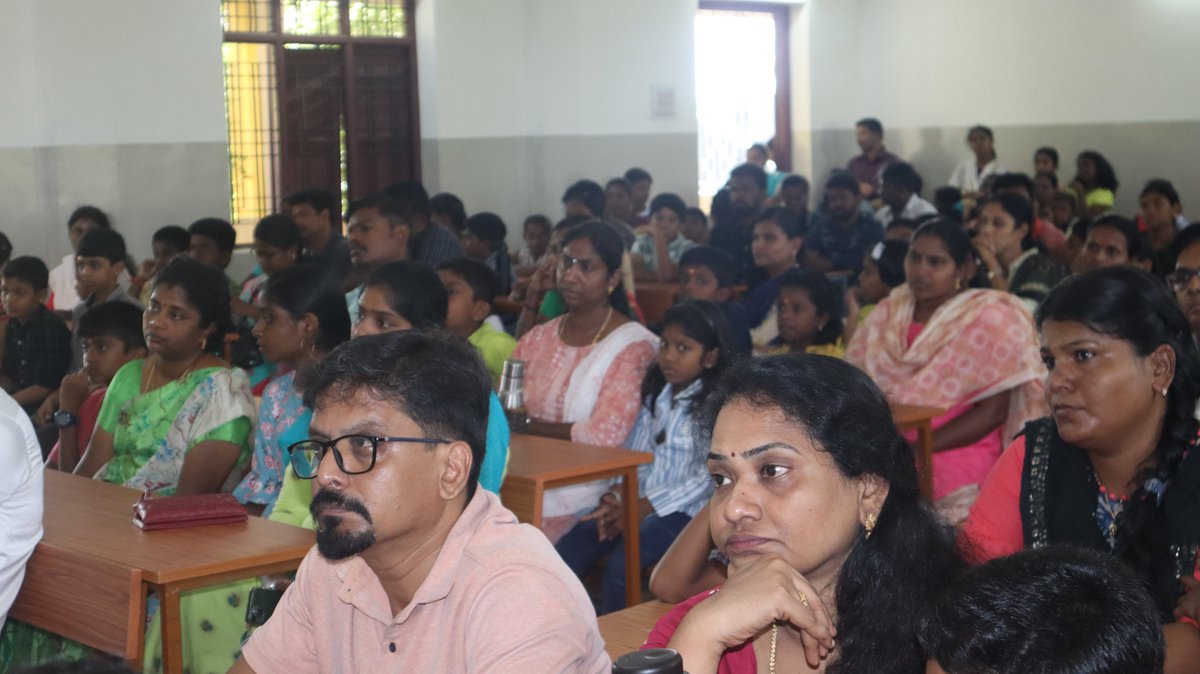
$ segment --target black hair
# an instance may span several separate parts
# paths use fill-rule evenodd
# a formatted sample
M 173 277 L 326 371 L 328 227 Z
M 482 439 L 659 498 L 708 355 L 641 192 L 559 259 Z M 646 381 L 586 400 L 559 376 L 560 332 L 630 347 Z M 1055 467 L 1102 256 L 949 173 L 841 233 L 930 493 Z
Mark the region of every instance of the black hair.
M 644 169 L 638 167 L 634 167 L 627 170 L 624 175 L 624 179 L 631 185 L 642 181 L 652 182 L 652 175 Z
M 168 225 L 160 228 L 154 232 L 152 239 L 152 243 L 164 243 L 180 253 L 188 251 L 190 243 L 190 235 L 187 230 L 177 225 Z
M 362 393 L 376 401 L 395 406 L 414 422 L 427 437 L 466 442 L 471 447 L 472 463 L 466 485 L 467 502 L 474 496 L 485 454 L 491 380 L 478 352 L 467 342 L 440 330 L 409 330 L 357 338 L 344 343 L 319 362 L 301 371 L 296 388 L 304 391 L 304 405 L 314 410 L 327 403 L 346 401 Z
M 767 145 L 762 143 L 754 143 L 748 148 L 748 152 L 757 150 L 762 152 L 764 155 L 769 157 L 770 155 Z
M 584 179 L 571 184 L 564 193 L 561 202 L 565 204 L 574 201 L 582 204 L 587 208 L 593 217 L 602 217 L 606 204 L 605 191 L 599 184 L 593 181 Z
M 1035 160 L 1039 155 L 1043 155 L 1051 159 L 1052 162 L 1056 168 L 1059 166 L 1059 153 L 1054 147 L 1046 146 L 1042 146 L 1037 149 L 1034 154 Z
M 432 196 L 429 200 L 430 214 L 441 215 L 449 220 L 454 231 L 461 231 L 467 218 L 464 204 L 462 200 L 454 194 L 444 192 Z
M 942 218 L 936 218 L 920 225 L 913 233 L 910 242 L 914 243 L 920 238 L 927 236 L 933 236 L 942 241 L 956 266 L 961 266 L 969 260 L 973 250 L 970 238 L 968 234 L 961 225 L 949 221 Z
M 1057 190 L 1059 186 L 1059 181 L 1057 175 L 1054 173 L 1045 171 L 1036 173 L 1033 179 L 1035 181 L 1039 178 L 1045 178 L 1050 181 L 1051 185 Z
M 253 234 L 254 240 L 259 241 L 280 249 L 285 250 L 295 248 L 298 252 L 303 246 L 301 236 L 298 228 L 294 221 L 288 216 L 279 214 L 265 216 L 256 224 Z
M 914 450 L 897 431 L 887 399 L 863 371 L 839 359 L 811 354 L 793 353 L 771 357 L 739 359 L 721 376 L 696 417 L 700 447 L 708 447 L 719 411 L 733 403 L 747 403 L 762 411 L 774 410 L 802 429 L 817 448 L 827 454 L 839 472 L 848 479 L 874 475 L 888 484 L 888 492 L 870 539 L 860 535 L 843 564 L 837 582 L 835 610 L 839 657 L 828 665 L 829 674 L 852 672 L 905 673 L 924 672 L 925 661 L 916 641 L 916 621 L 911 619 L 933 601 L 935 593 L 965 566 L 956 549 L 953 529 L 942 523 L 924 502 L 919 490 Z
M 894 217 L 884 228 L 885 232 L 894 229 L 905 228 L 915 231 L 920 224 L 914 219 L 899 217 Z M 931 216 L 935 218 L 938 216 Z
M 76 338 L 85 339 L 104 337 L 111 337 L 120 341 L 126 351 L 136 348 L 145 348 L 146 344 L 143 329 L 143 310 L 134 304 L 121 301 L 97 303 L 83 313 L 75 328 Z
M 351 201 L 348 206 L 346 216 L 347 221 L 357 212 L 364 209 L 376 210 L 380 216 L 387 220 L 391 227 L 405 226 L 412 230 L 410 215 L 406 215 L 406 210 L 402 203 L 384 194 L 375 194 L 362 197 Z
M 102 210 L 97 207 L 90 205 L 84 205 L 76 208 L 70 215 L 67 222 L 68 231 L 77 220 L 85 219 L 93 223 L 96 227 L 106 229 L 111 229 L 111 223 L 107 214 Z
M 493 273 L 497 286 L 496 293 L 502 295 L 508 295 L 511 290 L 511 281 L 512 277 L 511 262 L 506 244 L 507 228 L 504 222 L 498 215 L 488 212 L 482 212 L 470 216 L 464 223 L 464 231 L 469 233 L 489 244 L 494 254 L 496 262 L 496 268 Z
M 739 165 L 732 169 L 729 176 L 730 182 L 735 178 L 746 177 L 751 179 L 760 189 L 765 191 L 767 188 L 767 175 L 763 168 L 751 163 L 747 162 Z
M 1151 599 L 1138 578 L 1110 555 L 1072 546 L 1051 546 L 1026 550 L 968 569 L 952 580 L 921 620 L 918 637 L 926 657 L 951 674 L 1017 674 L 1027 672 L 1057 672 L 1077 674 L 1147 674 L 1163 672 L 1165 644 L 1157 613 Z
M 806 177 L 796 174 L 789 174 L 784 178 L 780 184 L 780 190 L 795 187 L 801 187 L 806 190 L 810 190 L 810 183 Z
M 548 233 L 552 231 L 553 227 L 553 224 L 549 218 L 542 214 L 534 214 L 525 218 L 523 222 L 522 231 L 525 232 L 532 226 L 536 226 L 543 227 Z
M 685 209 L 684 218 L 689 216 L 698 218 L 703 223 L 707 226 L 708 222 L 708 217 L 704 212 L 704 211 L 697 207 L 689 207 Z
M 788 239 L 793 239 L 806 237 L 808 233 L 807 224 L 803 214 L 789 208 L 781 206 L 774 206 L 766 209 L 759 214 L 755 220 L 755 224 L 768 221 L 772 222 L 778 226 Z
M 967 139 L 969 140 L 970 136 L 977 132 L 983 133 L 990 140 L 994 141 L 994 135 L 992 129 L 983 125 L 975 125 L 968 130 Z
M 838 170 L 833 172 L 826 181 L 825 186 L 826 191 L 833 189 L 843 189 L 856 196 L 861 194 L 859 183 L 850 172 L 842 170 Z
M 904 262 L 910 245 L 907 241 L 885 240 L 878 243 L 868 254 L 870 259 L 878 269 L 881 280 L 890 288 L 897 287 L 905 282 Z
M 883 124 L 877 119 L 872 117 L 859 119 L 854 126 L 862 126 L 882 138 L 884 134 Z
M 1113 166 L 1103 155 L 1096 151 L 1092 150 L 1087 150 L 1080 153 L 1077 159 L 1086 159 L 1092 162 L 1095 169 L 1095 183 L 1096 187 L 1110 190 L 1116 192 L 1119 185 Z
M 674 212 L 680 221 L 684 219 L 687 209 L 685 202 L 678 195 L 671 193 L 660 193 L 653 198 L 650 203 L 649 212 L 652 215 L 661 209 L 666 208 Z
M 491 307 L 496 297 L 498 285 L 495 272 L 487 265 L 480 261 L 465 257 L 459 257 L 445 260 L 436 267 L 436 271 L 447 271 L 461 278 L 465 284 L 471 288 L 473 301 L 483 301 Z
M 606 270 L 607 275 L 617 274 L 618 281 L 609 298 L 612 308 L 636 320 L 629 302 L 620 273 L 625 248 L 620 236 L 612 226 L 602 220 L 588 220 L 570 230 L 564 237 L 562 241 L 563 248 L 573 241 L 586 238 L 591 244 Z
M 333 194 L 327 190 L 319 189 L 305 189 L 289 195 L 284 198 L 283 203 L 285 207 L 293 207 L 305 204 L 309 205 L 318 214 L 324 210 L 340 221 L 340 207 Z
M 218 218 L 203 218 L 194 222 L 188 227 L 189 236 L 199 236 L 210 239 L 221 252 L 232 252 L 236 243 L 236 231 L 230 223 Z
M 581 214 L 575 214 L 566 216 L 557 222 L 552 229 L 552 233 L 561 231 L 566 232 L 594 218 Z
M 660 326 L 663 330 L 672 325 L 678 326 L 687 338 L 694 340 L 700 344 L 705 353 L 713 349 L 719 349 L 716 365 L 701 372 L 699 379 L 702 383 L 700 391 L 685 401 L 690 409 L 695 409 L 702 404 L 717 379 L 734 360 L 736 349 L 731 328 L 725 315 L 718 305 L 711 302 L 695 300 L 676 303 L 664 313 Z M 647 371 L 642 383 L 641 392 L 642 403 L 653 415 L 655 411 L 655 401 L 667 384 L 657 359 Z
M 1034 315 L 1040 331 L 1046 321 L 1066 321 L 1079 323 L 1094 331 L 1126 342 L 1139 357 L 1146 357 L 1163 344 L 1173 349 L 1176 359 L 1175 371 L 1167 396 L 1167 407 L 1158 443 L 1153 453 L 1143 464 L 1134 482 L 1138 487 L 1129 497 L 1118 529 L 1115 554 L 1128 563 L 1149 583 L 1163 617 L 1169 619 L 1174 606 L 1177 589 L 1174 573 L 1163 571 L 1172 557 L 1157 492 L 1162 490 L 1152 480 L 1162 481 L 1168 498 L 1181 462 L 1197 432 L 1196 406 L 1200 393 L 1200 358 L 1186 318 L 1167 286 L 1148 272 L 1131 266 L 1117 265 L 1097 269 L 1066 279 L 1051 291 Z
M 940 209 L 953 208 L 962 198 L 962 193 L 960 189 L 956 187 L 947 185 L 937 188 L 934 192 L 934 203 Z
M 813 344 L 834 344 L 842 335 L 843 327 L 841 295 L 837 287 L 823 273 L 806 269 L 793 269 L 785 273 L 779 284 L 780 293 L 786 289 L 800 289 L 806 292 L 818 315 L 825 315 L 827 319 L 825 324 L 813 338 Z
M 263 296 L 266 302 L 280 307 L 296 321 L 311 313 L 318 319 L 316 346 L 327 353 L 351 337 L 351 323 L 344 295 L 340 290 L 338 281 L 329 271 L 315 264 L 302 264 L 286 268 L 270 276 L 264 285 Z
M 10 259 L 13 249 L 11 242 L 7 236 L 2 232 L 0 232 L 0 265 L 2 265 Z
M 1157 194 L 1167 199 L 1171 206 L 1179 206 L 1181 202 L 1177 191 L 1171 182 L 1165 179 L 1157 178 L 1147 182 L 1140 194 L 1139 198 L 1144 197 L 1149 194 Z
M 994 176 L 992 187 L 993 194 L 1015 188 L 1019 188 L 1024 190 L 1031 200 L 1035 193 L 1035 186 L 1033 181 L 1027 174 L 1020 172 L 1010 172 Z
M 410 224 L 420 221 L 427 221 L 430 216 L 430 201 L 428 193 L 421 183 L 414 181 L 403 181 L 392 184 L 383 190 L 383 194 L 396 202 L 396 206 L 403 221 Z
M 124 263 L 127 257 L 127 252 L 124 239 L 120 233 L 112 229 L 94 228 L 85 233 L 80 239 L 76 251 L 77 257 L 94 257 L 103 258 L 114 264 L 120 262 Z
M 737 268 L 736 263 L 728 253 L 718 248 L 704 245 L 691 247 L 682 254 L 677 265 L 680 270 L 686 267 L 706 267 L 711 271 L 717 280 L 718 288 L 731 288 L 736 284 Z
M 222 352 L 226 333 L 231 330 L 230 293 L 224 274 L 216 268 L 208 267 L 184 255 L 171 260 L 155 279 L 154 288 L 165 287 L 175 287 L 183 291 L 186 300 L 199 314 L 200 328 L 215 327 L 208 336 L 204 347 L 207 352 L 215 354 Z
M 906 162 L 899 161 L 888 164 L 881 174 L 881 182 L 899 186 L 915 194 L 920 194 L 923 189 L 923 180 L 920 175 L 912 165 Z
M 1178 232 L 1171 245 L 1170 252 L 1171 258 L 1175 260 L 1188 248 L 1194 245 L 1200 244 L 1200 223 L 1193 223 Z
M 416 329 L 439 328 L 444 327 L 448 303 L 447 291 L 435 271 L 426 265 L 412 261 L 394 261 L 380 266 L 371 273 L 364 284 L 364 288 L 377 287 L 385 291 L 389 306 Z
M 1152 258 L 1153 253 L 1148 242 L 1133 221 L 1120 215 L 1110 214 L 1099 218 L 1089 224 L 1087 230 L 1088 234 L 1098 227 L 1110 227 L 1118 231 L 1126 241 L 1127 253 L 1128 257 L 1133 260 L 1147 260 Z
M 1033 238 L 1033 232 L 1035 220 L 1031 202 L 1023 196 L 1008 192 L 995 193 L 983 201 L 979 206 L 980 210 L 993 203 L 998 204 L 1014 221 L 1014 227 L 1018 227 L 1024 224 L 1027 228 L 1021 242 L 1022 251 L 1033 248 L 1036 244 Z
M 36 291 L 41 291 L 47 288 L 49 272 L 44 262 L 39 258 L 31 256 L 19 256 L 6 263 L 2 271 L 2 277 L 22 281 L 28 284 Z
M 630 194 L 632 193 L 632 187 L 631 183 L 622 177 L 611 178 L 606 184 L 605 187 L 606 192 L 610 187 L 617 187 Z

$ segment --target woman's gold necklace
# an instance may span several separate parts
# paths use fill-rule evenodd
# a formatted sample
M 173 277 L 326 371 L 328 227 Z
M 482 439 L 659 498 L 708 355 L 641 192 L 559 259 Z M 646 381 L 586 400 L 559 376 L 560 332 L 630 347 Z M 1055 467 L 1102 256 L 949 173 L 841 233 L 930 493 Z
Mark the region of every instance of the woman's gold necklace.
M 599 340 L 604 331 L 608 325 L 613 313 L 613 308 L 610 306 L 605 319 L 595 334 L 591 342 L 591 345 L 595 345 Z M 560 322 L 558 329 L 558 336 L 560 341 L 564 341 L 563 337 L 565 330 L 566 317 Z
M 143 388 L 140 394 L 144 394 L 155 388 L 153 385 L 154 379 L 157 373 L 157 368 L 158 358 L 154 358 L 150 364 L 150 369 Z M 188 376 L 204 354 L 202 352 L 194 359 L 186 370 L 177 378 L 173 381 L 181 382 Z M 164 385 L 170 381 L 162 383 Z

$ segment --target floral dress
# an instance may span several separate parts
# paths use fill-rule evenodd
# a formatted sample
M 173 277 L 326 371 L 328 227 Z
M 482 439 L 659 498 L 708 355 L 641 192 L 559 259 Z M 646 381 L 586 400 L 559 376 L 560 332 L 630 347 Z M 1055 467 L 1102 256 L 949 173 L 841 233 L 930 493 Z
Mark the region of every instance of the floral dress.
M 274 508 L 289 462 L 288 448 L 291 444 L 307 438 L 312 412 L 304 406 L 302 395 L 294 387 L 295 372 L 291 372 L 269 383 L 265 390 L 260 408 L 250 471 L 234 491 L 234 495 L 240 502 L 262 504 L 266 506 L 262 516 L 268 517 Z

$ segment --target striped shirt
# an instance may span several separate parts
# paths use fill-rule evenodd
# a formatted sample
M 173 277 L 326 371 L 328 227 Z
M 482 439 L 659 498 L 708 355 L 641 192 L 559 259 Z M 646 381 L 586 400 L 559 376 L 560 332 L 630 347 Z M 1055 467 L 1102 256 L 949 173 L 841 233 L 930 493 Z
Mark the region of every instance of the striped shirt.
M 700 392 L 704 382 L 698 379 L 680 393 L 677 400 L 672 400 L 673 387 L 668 383 L 655 400 L 655 414 L 643 406 L 625 445 L 630 449 L 654 454 L 654 463 L 639 466 L 639 487 L 642 496 L 647 497 L 659 517 L 681 512 L 693 517 L 702 508 L 711 494 L 711 479 L 705 467 L 706 454 L 695 443 L 693 431 L 693 405 L 688 400 Z

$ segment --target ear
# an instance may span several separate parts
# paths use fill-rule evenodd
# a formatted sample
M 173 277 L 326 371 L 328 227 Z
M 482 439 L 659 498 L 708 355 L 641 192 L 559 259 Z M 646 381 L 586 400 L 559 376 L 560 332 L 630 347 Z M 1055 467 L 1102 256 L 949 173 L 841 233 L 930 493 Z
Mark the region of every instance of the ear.
M 439 496 L 447 501 L 452 500 L 465 491 L 473 462 L 473 456 L 469 445 L 462 441 L 456 441 L 441 449 L 444 457 L 443 464 L 439 480 Z
M 471 317 L 473 321 L 484 321 L 491 312 L 492 306 L 488 303 L 481 300 L 473 300 L 471 307 Z
M 704 369 L 710 369 L 715 367 L 720 357 L 720 348 L 712 348 L 705 352 L 702 357 L 701 364 Z
M 126 271 L 126 266 L 124 260 L 118 261 L 112 264 L 113 267 L 117 269 L 117 273 L 118 275 Z
M 805 241 L 804 237 L 797 237 L 788 240 L 790 245 L 793 249 L 793 257 L 799 254 L 800 251 L 803 247 Z
M 618 266 L 609 277 L 607 287 L 613 289 L 623 280 L 622 268 Z
M 1175 376 L 1176 356 L 1174 349 L 1164 343 L 1154 350 L 1148 357 L 1153 377 L 1153 384 L 1155 393 L 1161 395 L 1162 391 L 1169 388 Z
M 314 313 L 305 313 L 297 322 L 299 331 L 303 340 L 307 342 L 314 340 L 319 330 L 319 320 Z
M 869 516 L 873 515 L 877 518 L 881 511 L 890 489 L 888 482 L 878 475 L 866 474 L 858 478 L 861 491 L 860 496 L 860 508 L 859 519 L 860 523 L 865 523 Z

